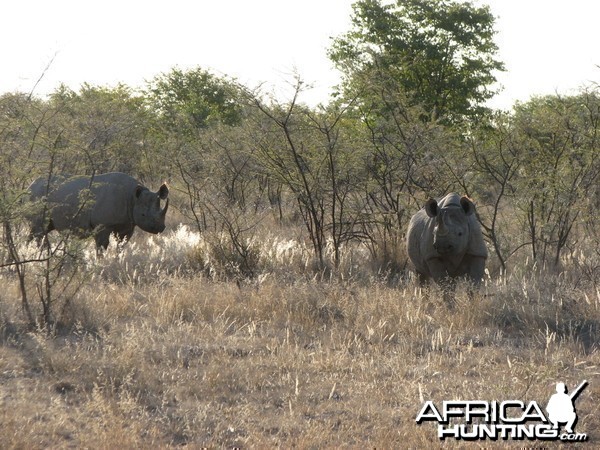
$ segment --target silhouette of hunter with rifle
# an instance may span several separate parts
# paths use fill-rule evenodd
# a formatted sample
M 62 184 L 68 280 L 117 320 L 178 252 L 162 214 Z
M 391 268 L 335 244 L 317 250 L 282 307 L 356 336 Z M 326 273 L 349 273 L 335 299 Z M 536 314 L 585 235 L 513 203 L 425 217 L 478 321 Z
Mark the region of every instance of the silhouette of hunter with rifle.
M 559 423 L 566 423 L 566 432 L 572 434 L 573 432 L 573 427 L 577 420 L 577 416 L 574 404 L 575 399 L 587 385 L 587 380 L 584 380 L 571 394 L 567 394 L 567 389 L 564 383 L 560 382 L 556 384 L 556 393 L 552 395 L 546 408 L 549 420 L 552 422 L 554 429 L 558 429 Z

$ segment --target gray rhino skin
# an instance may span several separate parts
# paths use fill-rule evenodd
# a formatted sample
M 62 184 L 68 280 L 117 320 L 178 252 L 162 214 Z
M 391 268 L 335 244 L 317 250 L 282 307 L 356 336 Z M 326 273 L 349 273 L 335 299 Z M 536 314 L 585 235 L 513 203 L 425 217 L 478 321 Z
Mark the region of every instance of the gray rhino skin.
M 29 185 L 28 190 L 30 193 L 32 199 L 36 200 L 45 198 L 47 195 L 49 190 L 53 190 L 60 184 L 67 180 L 71 176 L 65 175 L 53 175 L 49 178 L 45 177 L 41 177 L 37 179 Z
M 86 176 L 67 178 L 59 176 L 51 178 L 39 178 L 29 185 L 32 200 L 44 200 L 47 207 L 42 214 L 32 219 L 32 235 L 40 240 L 46 232 L 54 230 L 61 231 L 68 230 L 82 237 L 94 235 L 97 248 L 108 248 L 111 233 L 115 235 L 119 242 L 130 239 L 136 226 L 145 231 L 155 234 L 164 231 L 166 214 L 168 207 L 168 187 L 164 183 L 157 192 L 152 192 L 127 174 L 115 172 L 90 177 Z M 166 199 L 166 205 L 162 209 L 159 202 Z
M 461 197 L 455 193 L 450 193 L 439 201 L 429 199 L 423 209 L 419 210 L 411 219 L 407 234 L 407 248 L 409 257 L 415 267 L 421 281 L 423 282 L 431 278 L 438 284 L 446 279 L 453 279 L 465 276 L 475 284 L 479 285 L 483 279 L 485 264 L 488 254 L 479 222 L 475 214 L 475 204 L 466 196 Z

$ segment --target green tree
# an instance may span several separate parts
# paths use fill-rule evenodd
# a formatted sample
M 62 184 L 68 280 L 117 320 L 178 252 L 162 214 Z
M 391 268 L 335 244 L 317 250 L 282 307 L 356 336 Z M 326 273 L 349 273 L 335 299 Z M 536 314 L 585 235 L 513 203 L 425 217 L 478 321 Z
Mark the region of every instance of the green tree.
M 198 68 L 186 71 L 174 67 L 170 72 L 157 76 L 149 84 L 147 95 L 150 106 L 158 115 L 163 123 L 171 130 L 185 131 L 192 133 L 196 130 L 205 128 L 215 121 L 228 125 L 236 125 L 240 123 L 242 116 L 242 110 L 239 100 L 241 91 L 233 81 L 218 77 L 205 70 Z
M 26 219 L 44 213 L 42 202 L 29 202 L 26 188 L 33 179 L 40 175 L 50 180 L 59 164 L 74 157 L 72 149 L 62 144 L 67 133 L 56 109 L 48 103 L 29 95 L 14 93 L 0 96 L 0 269 L 7 268 L 16 275 L 23 311 L 30 326 L 48 325 L 60 319 L 57 315 L 59 305 L 67 305 L 81 286 L 83 280 L 80 261 L 82 247 L 78 241 L 63 234 L 51 243 L 46 237 L 44 245 L 36 249 L 30 247 L 26 242 L 28 224 Z M 40 303 L 35 304 L 30 301 L 37 297 Z
M 449 123 L 478 115 L 485 111 L 483 104 L 496 93 L 491 87 L 496 80 L 494 72 L 503 69 L 503 64 L 494 57 L 498 49 L 494 41 L 494 18 L 488 6 L 476 7 L 470 3 L 451 0 L 399 0 L 394 4 L 385 4 L 380 0 L 360 0 L 353 5 L 352 30 L 334 40 L 329 56 L 344 76 L 342 86 L 346 94 L 360 95 L 365 102 L 380 101 L 379 97 L 382 84 L 393 87 L 407 96 L 409 106 L 417 105 L 423 108 L 422 120 L 441 120 Z
M 257 122 L 253 139 L 258 159 L 272 179 L 284 186 L 292 195 L 312 244 L 318 268 L 326 268 L 326 247 L 329 240 L 332 245 L 334 266 L 339 267 L 341 245 L 361 237 L 357 231 L 357 223 L 360 219 L 362 208 L 354 203 L 353 194 L 360 182 L 360 152 L 355 149 L 351 141 L 351 128 L 345 124 L 347 109 L 334 106 L 316 112 L 297 102 L 303 83 L 298 78 L 293 99 L 287 104 L 266 104 L 255 98 L 254 106 L 265 117 Z
M 519 140 L 519 145 L 522 150 L 524 163 L 519 173 L 521 177 L 519 185 L 521 200 L 518 205 L 526 217 L 526 226 L 530 240 L 533 259 L 541 264 L 548 263 L 558 266 L 562 251 L 572 245 L 577 225 L 589 221 L 591 211 L 595 211 L 598 203 L 597 188 L 600 177 L 600 149 L 598 136 L 600 131 L 600 98 L 597 91 L 589 91 L 573 97 L 550 96 L 535 98 L 516 107 L 514 118 L 514 132 Z
M 474 128 L 467 141 L 471 151 L 465 157 L 469 170 L 468 175 L 461 180 L 461 188 L 467 195 L 476 197 L 478 201 L 477 206 L 481 224 L 485 235 L 489 240 L 494 250 L 501 270 L 506 273 L 508 259 L 519 249 L 530 244 L 522 242 L 521 223 L 515 220 L 515 205 L 519 204 L 521 192 L 518 192 L 519 173 L 525 170 L 526 159 L 523 153 L 522 142 L 518 137 L 512 123 L 513 116 L 499 112 L 490 117 L 490 122 Z
M 48 107 L 54 114 L 52 123 L 59 137 L 54 147 L 60 149 L 64 157 L 57 168 L 59 172 L 76 173 L 121 171 L 137 175 L 144 172 L 143 168 L 147 155 L 148 113 L 144 107 L 143 98 L 135 95 L 130 88 L 124 85 L 119 85 L 113 88 L 84 84 L 78 92 L 72 90 L 64 86 L 59 87 L 50 97 Z

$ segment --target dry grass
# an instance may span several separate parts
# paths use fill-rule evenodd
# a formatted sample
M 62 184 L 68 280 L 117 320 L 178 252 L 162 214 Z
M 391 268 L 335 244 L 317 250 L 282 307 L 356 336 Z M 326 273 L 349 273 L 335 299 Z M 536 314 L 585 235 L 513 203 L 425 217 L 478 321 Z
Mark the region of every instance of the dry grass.
M 600 394 L 600 296 L 592 282 L 573 283 L 574 273 L 557 276 L 524 271 L 487 281 L 487 286 L 472 299 L 459 287 L 456 308 L 449 311 L 436 288 L 424 293 L 411 280 L 392 284 L 372 277 L 359 259 L 365 256 L 359 248 L 346 251 L 341 274 L 334 278 L 309 272 L 309 251 L 301 243 L 265 236 L 256 246 L 259 276 L 245 282 L 216 258 L 209 241 L 182 227 L 164 238 L 138 238 L 122 255 L 110 254 L 98 262 L 92 256 L 81 288 L 64 309 L 55 330 L 28 330 L 20 320 L 16 280 L 10 272 L 0 275 L 0 448 L 161 448 L 185 445 L 192 447 L 284 447 L 421 448 L 439 444 L 431 424 L 416 425 L 414 420 L 424 400 L 476 399 L 537 401 L 544 406 L 558 380 L 572 386 L 587 378 L 591 383 L 577 402 L 579 416 L 578 431 L 586 432 L 593 447 L 600 439 L 600 421 L 597 398 Z

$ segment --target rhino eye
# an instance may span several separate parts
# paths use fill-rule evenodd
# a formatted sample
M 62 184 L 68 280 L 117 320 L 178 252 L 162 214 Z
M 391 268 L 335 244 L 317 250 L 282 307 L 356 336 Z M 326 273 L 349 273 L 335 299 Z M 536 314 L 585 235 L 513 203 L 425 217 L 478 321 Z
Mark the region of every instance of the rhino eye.
M 459 237 L 463 235 L 463 233 L 462 232 L 458 232 L 458 235 Z

